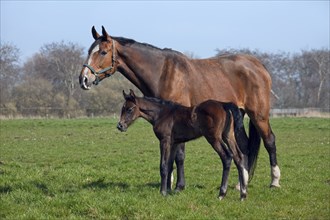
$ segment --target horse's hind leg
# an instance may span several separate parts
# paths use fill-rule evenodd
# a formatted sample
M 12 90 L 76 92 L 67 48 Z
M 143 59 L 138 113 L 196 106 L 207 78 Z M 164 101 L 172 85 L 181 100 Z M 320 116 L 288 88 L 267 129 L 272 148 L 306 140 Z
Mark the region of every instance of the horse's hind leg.
M 269 120 L 258 120 L 254 122 L 254 123 L 262 137 L 265 147 L 269 155 L 270 162 L 271 168 L 271 175 L 272 181 L 270 185 L 272 187 L 280 187 L 279 180 L 280 182 L 280 169 L 277 163 L 276 147 L 275 142 L 275 136 L 271 129 L 269 122 Z

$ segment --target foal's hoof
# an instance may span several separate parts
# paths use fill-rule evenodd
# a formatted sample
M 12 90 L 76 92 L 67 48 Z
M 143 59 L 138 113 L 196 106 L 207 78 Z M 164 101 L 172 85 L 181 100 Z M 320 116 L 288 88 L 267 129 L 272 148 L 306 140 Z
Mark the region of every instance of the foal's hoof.
M 247 196 L 246 195 L 242 195 L 240 198 L 241 203 L 242 202 L 245 201 Z
M 165 197 L 166 195 L 167 197 L 167 193 L 168 192 L 164 191 L 159 192 L 161 193 L 161 195 Z
M 184 190 L 185 187 L 183 186 L 179 186 L 175 188 L 174 192 L 177 193 L 178 193 Z
M 240 191 L 240 183 L 238 183 L 235 187 L 236 190 Z
M 219 196 L 218 198 L 220 201 L 224 199 L 225 196 Z
M 219 194 L 218 198 L 220 201 L 224 199 L 226 195 L 226 193 L 220 193 L 220 196 Z

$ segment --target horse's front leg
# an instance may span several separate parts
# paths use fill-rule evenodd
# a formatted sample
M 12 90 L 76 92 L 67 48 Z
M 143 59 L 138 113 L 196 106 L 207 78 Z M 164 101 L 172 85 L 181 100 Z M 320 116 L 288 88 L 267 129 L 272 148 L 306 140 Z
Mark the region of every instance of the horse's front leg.
M 176 192 L 182 191 L 185 187 L 184 167 L 185 153 L 185 143 L 181 143 L 174 147 L 177 149 L 175 153 L 175 161 L 177 168 L 177 181 L 175 189 Z
M 167 192 L 167 186 L 169 174 L 169 159 L 171 155 L 171 150 L 170 141 L 166 139 L 164 139 L 160 141 L 160 151 L 161 155 L 160 162 L 160 169 L 161 183 L 161 187 L 160 191 L 162 195 L 166 196 Z

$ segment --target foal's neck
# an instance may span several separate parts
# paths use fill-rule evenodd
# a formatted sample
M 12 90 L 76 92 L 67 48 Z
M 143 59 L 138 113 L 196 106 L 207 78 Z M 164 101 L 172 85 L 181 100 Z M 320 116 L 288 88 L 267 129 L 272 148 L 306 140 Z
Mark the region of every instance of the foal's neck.
M 163 115 L 162 113 L 171 109 L 177 105 L 171 102 L 162 100 L 155 98 L 143 97 L 145 98 L 141 98 L 137 99 L 139 107 L 141 113 L 141 117 L 145 119 L 152 124 L 153 124 Z

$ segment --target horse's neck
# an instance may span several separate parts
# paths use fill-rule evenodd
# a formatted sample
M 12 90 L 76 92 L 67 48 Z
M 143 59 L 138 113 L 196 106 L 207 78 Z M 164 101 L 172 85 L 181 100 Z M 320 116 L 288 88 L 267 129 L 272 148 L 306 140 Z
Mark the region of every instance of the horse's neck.
M 162 73 L 162 68 L 164 64 L 165 56 L 161 51 L 157 51 L 157 49 L 149 48 L 138 43 L 128 44 L 127 45 L 118 43 L 118 54 L 119 62 L 118 71 L 120 72 L 139 89 L 144 95 L 153 97 L 158 96 L 158 91 L 161 73 Z
M 137 99 L 139 107 L 141 113 L 141 117 L 142 117 L 152 124 L 160 118 L 161 116 L 162 111 L 169 107 L 164 104 L 154 101 L 143 98 L 139 98 L 141 99 Z

